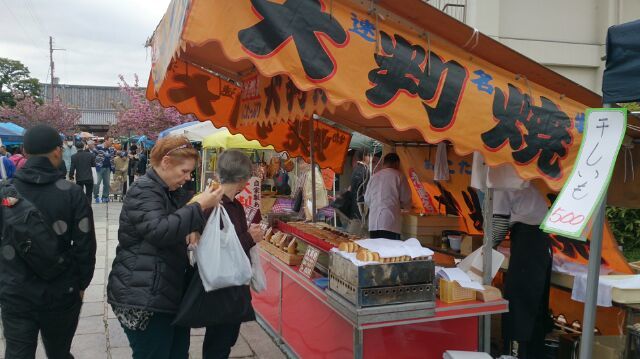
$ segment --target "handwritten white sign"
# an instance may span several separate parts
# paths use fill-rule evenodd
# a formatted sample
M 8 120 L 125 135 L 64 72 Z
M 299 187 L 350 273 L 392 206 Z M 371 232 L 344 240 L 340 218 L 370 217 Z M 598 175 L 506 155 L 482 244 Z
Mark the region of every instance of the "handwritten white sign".
M 540 227 L 545 231 L 576 239 L 584 239 L 585 228 L 597 206 L 600 202 L 609 184 L 619 149 L 623 139 L 626 127 L 626 109 L 591 109 L 587 110 L 582 141 L 578 155 L 571 174 Z
M 245 209 L 250 208 L 260 208 L 261 200 L 261 181 L 259 177 L 253 176 L 249 180 L 242 191 L 235 198 L 242 204 Z

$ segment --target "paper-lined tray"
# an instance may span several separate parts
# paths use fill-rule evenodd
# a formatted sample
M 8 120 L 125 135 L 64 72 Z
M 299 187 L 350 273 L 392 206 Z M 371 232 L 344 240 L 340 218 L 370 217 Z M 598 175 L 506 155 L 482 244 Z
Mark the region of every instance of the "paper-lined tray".
M 434 255 L 434 252 L 430 249 L 422 247 L 419 241 L 414 238 L 407 239 L 406 241 L 402 241 L 379 238 L 374 238 L 370 239 L 364 239 L 355 241 L 359 246 L 373 252 L 377 252 L 381 258 L 388 258 L 408 256 L 412 258 L 425 257 L 430 257 Z

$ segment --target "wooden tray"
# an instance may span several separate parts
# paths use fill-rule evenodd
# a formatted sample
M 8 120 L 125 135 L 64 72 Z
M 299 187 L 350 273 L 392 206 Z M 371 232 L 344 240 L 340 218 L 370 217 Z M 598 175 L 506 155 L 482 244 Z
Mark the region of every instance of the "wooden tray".
M 288 253 L 282 250 L 270 243 L 266 241 L 259 242 L 259 246 L 267 252 L 271 254 L 283 262 L 291 266 L 300 265 L 302 261 L 303 257 L 302 255 Z
M 327 252 L 336 247 L 330 243 L 325 241 L 299 229 L 282 221 L 277 221 L 277 228 L 282 231 L 286 233 L 292 234 L 296 236 L 313 246 Z

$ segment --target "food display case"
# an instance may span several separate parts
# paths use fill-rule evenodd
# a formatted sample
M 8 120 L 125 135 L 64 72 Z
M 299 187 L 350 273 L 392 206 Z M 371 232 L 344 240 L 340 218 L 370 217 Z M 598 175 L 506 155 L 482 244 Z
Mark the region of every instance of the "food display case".
M 253 293 L 253 305 L 262 324 L 297 357 L 304 358 L 326 357 L 331 358 L 438 358 L 447 350 L 475 351 L 479 349 L 480 316 L 507 312 L 508 302 L 502 299 L 487 302 L 473 301 L 449 304 L 437 300 L 433 261 L 428 258 L 407 259 L 400 257 L 397 261 L 357 266 L 337 253 L 340 248 L 345 249 L 358 238 L 322 224 L 313 224 L 298 222 L 278 222 L 275 227 L 297 241 L 298 254 L 303 254 L 310 245 L 321 252 L 315 272 L 309 277 L 299 271 L 300 265 L 289 265 L 282 260 L 283 255 L 274 255 L 262 247 L 260 254 L 267 281 L 267 289 L 260 293 Z M 328 288 L 319 284 L 328 279 Z

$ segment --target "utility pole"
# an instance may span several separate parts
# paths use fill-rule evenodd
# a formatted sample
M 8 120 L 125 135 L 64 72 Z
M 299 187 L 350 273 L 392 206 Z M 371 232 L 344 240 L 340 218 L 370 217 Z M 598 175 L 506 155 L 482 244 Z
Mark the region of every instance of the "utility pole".
M 51 102 L 53 102 L 55 97 L 54 96 L 54 78 L 55 80 L 54 73 L 54 66 L 53 55 L 53 51 L 60 50 L 64 51 L 66 49 L 57 48 L 53 48 L 53 40 L 52 36 L 49 36 L 49 42 L 50 62 L 51 82 Z
M 53 102 L 54 98 L 54 72 L 53 51 L 53 41 L 51 36 L 49 37 L 50 53 L 50 62 L 51 82 L 51 102 Z

